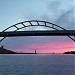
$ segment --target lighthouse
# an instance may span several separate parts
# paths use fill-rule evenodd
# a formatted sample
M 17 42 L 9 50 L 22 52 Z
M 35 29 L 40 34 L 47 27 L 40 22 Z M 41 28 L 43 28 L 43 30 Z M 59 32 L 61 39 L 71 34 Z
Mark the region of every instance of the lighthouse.
M 37 54 L 36 51 L 35 49 L 35 54 Z

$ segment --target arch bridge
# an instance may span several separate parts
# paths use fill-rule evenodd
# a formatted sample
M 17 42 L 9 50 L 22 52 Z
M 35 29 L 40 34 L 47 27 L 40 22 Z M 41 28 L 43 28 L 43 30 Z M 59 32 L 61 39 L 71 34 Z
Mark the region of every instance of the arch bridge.
M 46 22 L 46 21 L 39 21 L 39 20 L 30 20 L 30 21 L 24 21 L 24 22 L 22 22 L 15 24 L 5 29 L 2 32 L 0 32 L 0 37 L 2 37 L 2 39 L 0 40 L 0 42 L 5 39 L 6 37 L 14 37 L 14 36 L 68 36 L 71 40 L 75 41 L 75 30 L 66 30 L 66 29 L 62 27 L 52 23 L 51 22 Z M 29 27 L 35 27 L 36 26 L 36 31 L 35 28 L 34 28 L 34 30 L 27 30 L 26 28 L 29 28 Z M 42 31 L 41 28 L 39 30 L 38 27 L 44 27 L 49 29 L 43 29 Z M 13 30 L 13 31 L 10 31 L 10 30 Z M 24 28 L 25 28 L 25 29 Z

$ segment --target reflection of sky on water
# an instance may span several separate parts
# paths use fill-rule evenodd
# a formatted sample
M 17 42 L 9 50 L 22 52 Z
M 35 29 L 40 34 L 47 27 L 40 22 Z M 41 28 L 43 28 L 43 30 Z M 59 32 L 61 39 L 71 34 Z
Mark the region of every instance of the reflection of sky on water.
M 74 67 L 74 58 L 75 56 L 73 55 L 59 54 L 40 54 L 34 55 L 36 54 L 32 55 L 0 55 L 0 60 L 3 60 L 1 61 L 0 62 L 0 67 L 1 65 L 0 69 L 0 73 L 5 74 L 18 74 L 19 75 L 23 74 L 30 75 L 28 74 L 33 75 L 73 75 L 74 73 L 75 68 Z

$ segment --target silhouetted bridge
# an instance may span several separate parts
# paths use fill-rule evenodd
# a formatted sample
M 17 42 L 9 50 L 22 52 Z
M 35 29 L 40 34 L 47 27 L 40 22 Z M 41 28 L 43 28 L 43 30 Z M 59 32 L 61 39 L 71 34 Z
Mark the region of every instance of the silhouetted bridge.
M 43 31 L 23 31 L 11 32 L 13 31 L 7 32 L 0 32 L 0 37 L 8 37 L 21 36 L 65 36 L 69 35 L 70 36 L 74 36 L 75 32 L 74 30 L 69 30 L 68 29 L 69 33 L 64 31 L 65 30 L 58 30 L 60 31 L 52 30 L 45 30 Z
M 26 21 L 15 24 L 7 28 L 1 32 L 0 33 L 0 37 L 4 37 L 0 40 L 0 42 L 7 37 L 21 36 L 67 36 L 73 40 L 74 42 L 75 40 L 75 30 L 67 30 L 55 24 L 48 22 L 44 21 L 32 20 L 30 21 Z M 42 30 L 38 30 L 36 27 L 37 30 L 26 30 L 18 31 L 24 28 L 27 28 L 32 26 L 33 27 L 37 26 L 38 28 L 38 26 L 50 28 L 47 30 L 43 30 L 45 29 Z M 13 29 L 13 31 L 8 31 L 12 29 Z M 52 29 L 51 31 L 50 29 L 51 27 Z

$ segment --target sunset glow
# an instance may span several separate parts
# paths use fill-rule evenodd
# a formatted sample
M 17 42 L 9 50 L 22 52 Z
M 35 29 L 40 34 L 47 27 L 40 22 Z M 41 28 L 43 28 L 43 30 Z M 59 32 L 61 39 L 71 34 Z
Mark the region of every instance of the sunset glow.
M 58 42 L 60 43 L 55 42 L 51 43 L 47 42 L 49 43 L 39 44 L 32 44 L 24 47 L 20 49 L 15 49 L 15 51 L 20 52 L 32 52 L 30 53 L 34 52 L 35 49 L 37 52 L 38 53 L 54 53 L 52 52 L 57 53 L 62 53 L 68 51 L 75 51 L 74 47 L 74 43 L 72 42 L 64 42 L 66 43 Z

